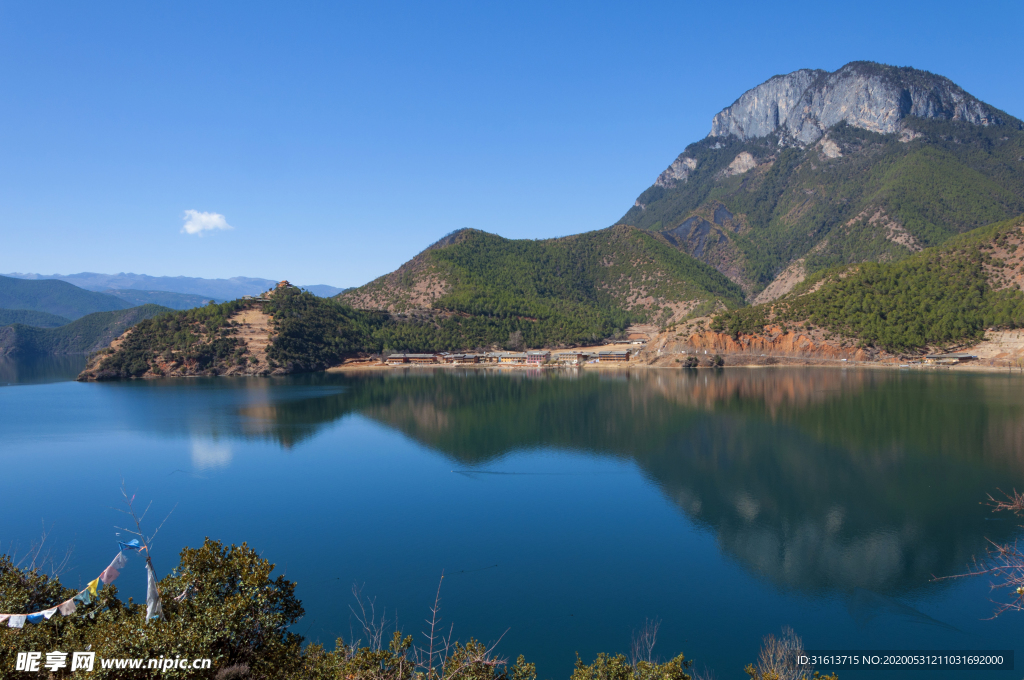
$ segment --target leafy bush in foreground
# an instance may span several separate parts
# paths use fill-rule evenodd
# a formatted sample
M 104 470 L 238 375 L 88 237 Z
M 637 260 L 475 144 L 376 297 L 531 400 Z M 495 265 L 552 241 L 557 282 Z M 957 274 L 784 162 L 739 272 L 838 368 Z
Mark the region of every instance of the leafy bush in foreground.
M 28 624 L 22 629 L 0 627 L 0 669 L 14 668 L 17 651 L 92 650 L 100 658 L 146 658 L 173 657 L 212 658 L 214 670 L 199 672 L 192 670 L 145 671 L 136 677 L 215 677 L 216 668 L 237 664 L 249 665 L 252 678 L 281 677 L 281 672 L 295 668 L 300 654 L 301 637 L 287 631 L 304 614 L 300 603 L 294 596 L 294 583 L 280 577 L 270 579 L 273 566 L 244 544 L 225 548 L 221 543 L 207 539 L 201 549 L 182 549 L 179 566 L 159 583 L 167 621 L 145 622 L 145 604 L 119 601 L 116 586 L 107 586 L 90 605 L 79 606 L 77 613 L 68 617 L 55 616 L 42 624 Z M 32 611 L 55 606 L 75 593 L 36 571 L 17 568 L 7 556 L 0 556 L 0 610 L 7 612 Z M 100 669 L 98 662 L 92 677 L 111 678 L 124 677 L 124 670 Z M 189 594 L 180 602 L 173 599 L 187 587 Z M 70 677 L 67 667 L 54 677 Z
M 22 629 L 0 627 L 0 674 L 14 668 L 17 651 L 95 651 L 97 658 L 212 658 L 212 669 L 140 670 L 131 677 L 271 680 L 537 680 L 536 667 L 520 656 L 513 665 L 493 654 L 493 649 L 471 638 L 467 643 L 445 644 L 443 651 L 413 647 L 413 638 L 396 631 L 390 641 L 380 634 L 366 646 L 351 645 L 339 638 L 333 652 L 315 643 L 302 648 L 303 638 L 289 630 L 305 613 L 295 594 L 295 583 L 281 576 L 271 577 L 274 566 L 245 544 L 227 547 L 208 538 L 200 549 L 183 548 L 178 566 L 159 583 L 166 620 L 145 622 L 145 604 L 119 601 L 114 585 L 101 590 L 98 598 L 69 617 L 56 616 L 39 624 L 28 624 Z M 7 555 L 0 555 L 0 612 L 32 612 L 54 606 L 75 594 L 56 580 L 33 569 L 17 567 Z M 578 659 L 571 680 L 690 680 L 690 663 L 682 654 L 662 664 L 650 659 L 629 661 L 624 655 L 600 654 L 590 666 Z M 126 678 L 124 669 L 103 669 L 98 662 L 90 678 Z M 49 675 L 52 679 L 73 677 L 68 667 Z

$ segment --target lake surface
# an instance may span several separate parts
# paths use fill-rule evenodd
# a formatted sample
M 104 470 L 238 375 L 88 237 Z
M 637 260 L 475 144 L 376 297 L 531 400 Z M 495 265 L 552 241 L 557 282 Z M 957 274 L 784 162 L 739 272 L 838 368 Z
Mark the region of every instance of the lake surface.
M 76 367 L 6 371 L 0 389 L 0 549 L 26 548 L 47 525 L 54 548 L 75 547 L 64 583 L 79 587 L 96 576 L 116 552 L 121 480 L 152 508 L 146 522 L 152 530 L 173 509 L 152 550 L 161 577 L 175 564 L 181 546 L 199 546 L 205 537 L 250 544 L 296 582 L 307 615 L 294 629 L 315 642 L 352 637 L 351 588 L 357 583 L 409 633 L 421 631 L 443 570 L 442 615 L 458 637 L 495 640 L 508 630 L 498 649 L 510 658 L 524 653 L 549 680 L 568 679 L 577 652 L 588 662 L 599 651 L 629 653 L 631 633 L 649 617 L 663 620 L 655 652 L 666 659 L 682 651 L 721 678 L 742 676 L 742 666 L 756 659 L 762 637 L 792 625 L 809 649 L 1021 649 L 1022 613 L 985 621 L 993 612 L 987 580 L 934 581 L 932 577 L 959 573 L 992 541 L 1014 540 L 1018 523 L 992 514 L 982 502 L 998 489 L 1024 489 L 1024 380 L 1017 376 L 808 369 L 533 374 L 429 370 L 355 376 L 318 374 L 278 379 L 216 379 L 88 384 L 56 382 Z M 145 574 L 136 558 L 117 582 L 123 596 L 144 597 Z M 840 677 L 904 677 L 896 673 L 843 671 Z M 986 678 L 1019 678 L 1019 672 L 984 672 Z M 921 677 L 970 677 L 963 670 Z

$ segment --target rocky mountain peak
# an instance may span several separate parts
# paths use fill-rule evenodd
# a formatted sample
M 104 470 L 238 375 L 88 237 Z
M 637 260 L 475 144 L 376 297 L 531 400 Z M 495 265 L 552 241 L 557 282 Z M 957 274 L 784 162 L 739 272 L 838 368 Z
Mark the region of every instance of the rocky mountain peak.
M 803 69 L 774 77 L 743 94 L 737 101 L 714 117 L 710 137 L 734 136 L 746 140 L 779 133 L 781 143 L 794 143 L 804 146 L 817 142 L 830 127 L 844 121 L 849 125 L 881 133 L 900 132 L 904 118 L 911 116 L 965 121 L 977 125 L 1004 124 L 1000 113 L 973 97 L 947 78 L 912 68 L 900 68 L 869 62 L 852 62 L 833 72 Z

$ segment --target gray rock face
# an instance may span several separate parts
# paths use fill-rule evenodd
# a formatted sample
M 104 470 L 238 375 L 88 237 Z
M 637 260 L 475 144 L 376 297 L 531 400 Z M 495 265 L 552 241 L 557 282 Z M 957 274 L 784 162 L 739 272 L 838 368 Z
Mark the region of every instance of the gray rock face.
M 801 70 L 773 78 L 745 93 L 732 105 L 714 116 L 710 137 L 734 136 L 749 140 L 777 132 L 785 142 L 807 145 L 818 141 L 828 128 L 842 121 L 853 126 L 881 133 L 894 133 L 902 130 L 902 120 L 908 116 L 961 120 L 978 125 L 1002 124 L 997 113 L 946 78 L 915 69 L 886 66 L 868 62 L 853 62 L 832 73 L 818 70 Z
M 657 179 L 655 185 L 671 188 L 680 183 L 686 183 L 691 172 L 697 168 L 697 160 L 687 157 L 682 153 Z
M 790 118 L 795 113 L 803 95 L 814 81 L 821 75 L 825 75 L 826 71 L 802 69 L 786 75 L 776 76 L 762 84 L 744 93 L 733 105 L 716 115 L 713 120 L 710 136 L 716 137 L 734 135 L 742 139 L 749 139 L 763 137 L 776 131 L 781 125 L 785 126 Z

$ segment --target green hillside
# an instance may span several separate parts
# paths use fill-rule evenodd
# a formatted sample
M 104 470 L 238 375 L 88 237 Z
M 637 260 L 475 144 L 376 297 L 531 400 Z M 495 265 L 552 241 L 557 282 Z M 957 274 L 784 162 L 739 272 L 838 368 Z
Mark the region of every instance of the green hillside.
M 683 155 L 697 162 L 687 181 L 649 187 L 619 222 L 661 232 L 677 240 L 682 249 L 728 273 L 750 292 L 760 290 L 797 258 L 805 258 L 810 273 L 840 264 L 901 259 L 922 248 L 940 245 L 954 235 L 1024 212 L 1024 134 L 1017 125 L 978 126 L 955 121 L 909 118 L 905 121 L 907 134 L 878 134 L 841 123 L 829 130 L 827 138 L 839 155 L 828 157 L 821 142 L 804 148 L 782 146 L 775 134 L 745 142 L 734 137 L 705 139 L 689 146 Z M 729 174 L 729 166 L 742 153 L 749 153 L 757 166 L 739 174 Z
M 269 303 L 262 303 L 260 310 L 273 316 L 274 336 L 267 352 L 267 363 L 262 365 L 238 336 L 238 324 L 230 317 L 257 305 L 252 301 L 238 300 L 156 316 L 138 323 L 117 349 L 102 352 L 80 379 L 107 380 L 142 376 L 148 372 L 158 375 L 216 375 L 231 371 L 264 374 L 277 370 L 288 372 L 319 370 L 340 362 L 345 357 L 361 352 L 380 351 L 388 339 L 386 328 L 405 325 L 415 335 L 417 324 L 397 322 L 385 314 L 355 310 L 333 299 L 319 297 L 293 287 L 277 290 Z M 425 326 L 419 341 L 435 344 L 442 342 L 434 325 Z
M 258 305 L 253 301 L 238 300 L 170 314 L 139 323 L 117 350 L 103 356 L 85 375 L 97 379 L 136 377 L 148 373 L 181 375 L 321 370 L 357 353 L 374 353 L 388 350 L 422 352 L 497 346 L 569 346 L 592 342 L 621 333 L 631 322 L 662 321 L 703 310 L 731 308 L 743 303 L 740 289 L 719 273 L 642 230 L 621 227 L 549 241 L 513 241 L 470 229 L 452 234 L 391 275 L 329 300 L 293 287 L 280 288 L 259 308 L 272 317 L 273 332 L 264 367 L 239 338 L 233 314 Z
M 85 379 L 114 379 L 152 374 L 197 375 L 315 371 L 337 364 L 350 356 L 387 350 L 425 352 L 509 345 L 515 336 L 527 347 L 580 344 L 612 335 L 630 321 L 647 320 L 658 305 L 624 308 L 631 297 L 660 295 L 689 300 L 694 314 L 707 313 L 706 302 L 719 305 L 711 328 L 736 334 L 762 332 L 767 324 L 814 326 L 860 343 L 899 352 L 934 346 L 950 347 L 979 340 L 987 327 L 1024 327 L 1024 218 L 1015 218 L 950 239 L 943 247 L 931 248 L 894 263 L 847 265 L 820 271 L 775 303 L 741 308 L 735 284 L 648 234 L 632 229 L 620 230 L 621 242 L 612 250 L 606 235 L 599 232 L 548 242 L 513 242 L 480 232 L 458 232 L 395 273 L 337 299 L 323 299 L 294 287 L 279 288 L 265 303 L 241 300 L 166 314 L 139 323 L 116 351 L 107 352 L 84 375 Z M 257 307 L 272 317 L 272 331 L 264 365 L 241 340 L 233 314 Z M 358 309 L 347 303 L 377 300 L 406 306 L 406 312 Z
M 1024 218 L 1017 217 L 950 239 L 945 245 L 920 252 L 899 262 L 882 264 L 872 263 L 828 269 L 808 279 L 789 294 L 771 303 L 732 310 L 714 317 L 711 328 L 735 334 L 761 332 L 766 324 L 805 324 L 856 339 L 861 343 L 897 352 L 915 350 L 931 346 L 950 347 L 980 340 L 987 328 L 1024 328 Z
M 173 310 L 155 305 L 145 305 L 124 310 L 92 313 L 58 328 L 41 328 L 19 324 L 0 327 L 0 355 L 85 354 L 101 349 L 126 330 L 141 321 Z
M 33 326 L 43 328 L 55 328 L 69 323 L 71 319 L 44 312 L 34 311 L 19 309 L 6 309 L 0 308 L 0 326 L 4 326 L 18 323 L 29 326 Z
M 91 313 L 127 309 L 133 305 L 112 296 L 85 290 L 65 282 L 51 279 L 43 280 L 26 280 L 0 276 L 0 308 L 43 312 L 74 320 Z
M 638 322 L 662 322 L 683 316 L 702 303 L 730 307 L 742 304 L 742 291 L 719 272 L 670 246 L 664 239 L 632 227 L 617 227 L 568 237 L 538 241 L 511 240 L 476 230 L 462 230 L 446 237 L 397 271 L 338 297 L 356 307 L 403 313 L 418 309 L 429 309 L 497 320 L 525 319 L 566 329 L 562 337 L 552 342 L 574 342 L 573 335 L 602 334 Z

